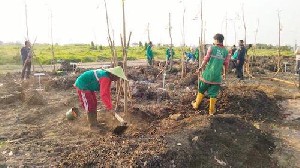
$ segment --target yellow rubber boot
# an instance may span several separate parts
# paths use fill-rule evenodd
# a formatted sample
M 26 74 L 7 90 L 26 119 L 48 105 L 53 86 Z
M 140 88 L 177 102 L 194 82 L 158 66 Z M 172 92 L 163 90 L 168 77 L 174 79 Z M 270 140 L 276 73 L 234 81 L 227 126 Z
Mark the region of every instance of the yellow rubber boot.
M 217 99 L 215 98 L 210 98 L 209 114 L 210 115 L 214 115 L 214 114 L 216 111 L 215 104 L 216 106 Z
M 191 103 L 193 108 L 196 109 L 198 109 L 199 106 L 202 101 L 203 97 L 204 99 L 204 94 L 198 92 L 196 99 L 196 100 Z

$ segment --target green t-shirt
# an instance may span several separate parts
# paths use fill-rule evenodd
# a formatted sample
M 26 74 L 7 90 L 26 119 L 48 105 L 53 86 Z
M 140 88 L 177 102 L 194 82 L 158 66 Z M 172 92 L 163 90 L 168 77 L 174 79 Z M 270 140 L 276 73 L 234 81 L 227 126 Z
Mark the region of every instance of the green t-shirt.
M 153 58 L 153 55 L 152 48 L 149 44 L 146 51 L 146 54 L 147 58 Z
M 221 83 L 222 79 L 223 64 L 228 54 L 228 50 L 226 48 L 218 46 L 212 46 L 212 50 L 211 53 L 210 58 L 202 75 L 203 79 L 208 82 L 217 83 Z
M 83 73 L 76 79 L 75 84 L 76 87 L 81 90 L 98 91 L 100 90 L 99 82 L 95 76 L 94 71 L 96 71 L 96 72 L 98 79 L 99 79 L 103 77 L 109 77 L 109 73 L 106 71 L 101 69 L 101 70 L 90 70 Z

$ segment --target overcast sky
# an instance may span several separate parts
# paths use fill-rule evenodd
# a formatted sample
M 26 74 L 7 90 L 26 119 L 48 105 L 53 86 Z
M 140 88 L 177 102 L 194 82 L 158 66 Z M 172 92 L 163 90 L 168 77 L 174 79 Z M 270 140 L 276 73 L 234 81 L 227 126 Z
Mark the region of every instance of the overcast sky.
M 52 18 L 53 42 L 61 44 L 72 43 L 89 43 L 93 41 L 97 44 L 107 45 L 107 29 L 105 15 L 104 0 L 98 0 L 0 0 L 0 19 L 2 23 L 0 27 L 0 41 L 9 42 L 13 42 L 18 41 L 23 43 L 27 35 L 26 30 L 25 1 L 27 5 L 28 17 L 29 39 L 38 43 L 51 43 L 51 12 Z M 244 9 L 247 32 L 247 43 L 255 43 L 255 31 L 258 27 L 257 39 L 257 43 L 262 43 L 278 45 L 278 9 L 280 12 L 280 16 L 282 24 L 281 39 L 281 44 L 294 46 L 296 40 L 300 43 L 300 16 L 299 12 L 300 0 L 203 0 L 203 17 L 205 25 L 205 39 L 206 43 L 213 43 L 212 37 L 215 33 L 223 33 L 225 37 L 225 42 L 229 45 L 233 45 L 238 39 L 244 39 L 244 31 L 242 19 L 242 6 Z M 180 46 L 184 41 L 186 45 L 197 45 L 200 34 L 200 4 L 201 0 L 125 0 L 126 21 L 127 35 L 132 31 L 131 43 L 140 41 L 144 42 L 147 41 L 147 25 L 150 24 L 150 38 L 154 44 L 163 43 L 170 43 L 168 28 L 169 22 L 169 13 L 171 13 L 171 20 L 173 43 Z M 107 0 L 107 4 L 111 31 L 114 30 L 114 37 L 116 45 L 120 45 L 120 34 L 122 31 L 122 9 L 121 0 Z M 183 15 L 185 19 L 185 25 L 183 29 Z

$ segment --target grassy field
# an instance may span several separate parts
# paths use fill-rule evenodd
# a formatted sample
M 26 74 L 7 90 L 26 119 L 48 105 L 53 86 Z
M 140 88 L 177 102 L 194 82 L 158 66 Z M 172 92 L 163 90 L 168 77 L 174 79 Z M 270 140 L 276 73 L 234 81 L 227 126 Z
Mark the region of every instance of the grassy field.
M 105 46 L 98 46 L 93 48 L 88 44 L 74 44 L 70 45 L 55 45 L 54 48 L 55 60 L 68 60 L 82 62 L 109 61 L 111 58 L 111 53 L 109 47 Z M 0 65 L 13 64 L 21 64 L 20 50 L 22 45 L 12 44 L 8 45 L 5 44 L 0 46 Z M 52 58 L 51 49 L 51 45 L 47 44 L 35 44 L 34 47 L 35 59 L 42 64 L 50 64 Z M 128 52 L 128 60 L 145 59 L 145 47 L 140 47 L 129 47 Z M 248 55 L 267 56 L 277 56 L 277 49 L 257 49 L 255 53 L 253 49 L 248 50 Z M 153 49 L 154 53 L 155 59 L 165 59 L 165 55 L 166 47 L 155 46 Z M 188 52 L 188 47 L 183 48 L 175 47 L 175 58 L 180 58 L 183 50 Z M 293 52 L 289 50 L 285 50 L 280 53 L 284 56 L 292 56 Z M 117 46 L 117 54 L 120 60 L 122 55 L 122 48 Z

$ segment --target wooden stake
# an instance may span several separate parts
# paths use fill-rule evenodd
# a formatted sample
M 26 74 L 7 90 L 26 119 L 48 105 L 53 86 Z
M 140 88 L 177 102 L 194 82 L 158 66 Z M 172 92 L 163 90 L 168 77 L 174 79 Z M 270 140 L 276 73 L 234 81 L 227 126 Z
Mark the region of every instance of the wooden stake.
M 126 45 L 127 47 L 126 42 L 126 29 L 125 12 L 125 7 L 124 0 L 122 0 L 122 4 L 123 20 L 123 44 L 122 42 L 123 49 L 123 67 L 125 75 L 127 74 L 127 54 Z M 124 91 L 124 113 L 127 113 L 127 87 L 128 89 L 127 84 L 127 83 L 128 82 L 124 81 L 124 89 L 123 87 Z
M 172 30 L 171 23 L 171 13 L 169 13 L 169 35 L 171 44 L 170 45 L 171 54 L 170 61 L 170 68 L 169 68 L 171 71 L 173 64 L 173 56 L 172 49 L 173 45 L 172 41 L 172 37 L 171 28 Z
M 55 71 L 55 56 L 54 52 L 53 39 L 53 33 L 52 20 L 53 16 L 52 18 L 52 9 L 51 12 L 50 16 L 51 18 L 50 17 L 51 21 L 51 47 L 52 59 L 51 64 L 53 64 L 53 71 Z

